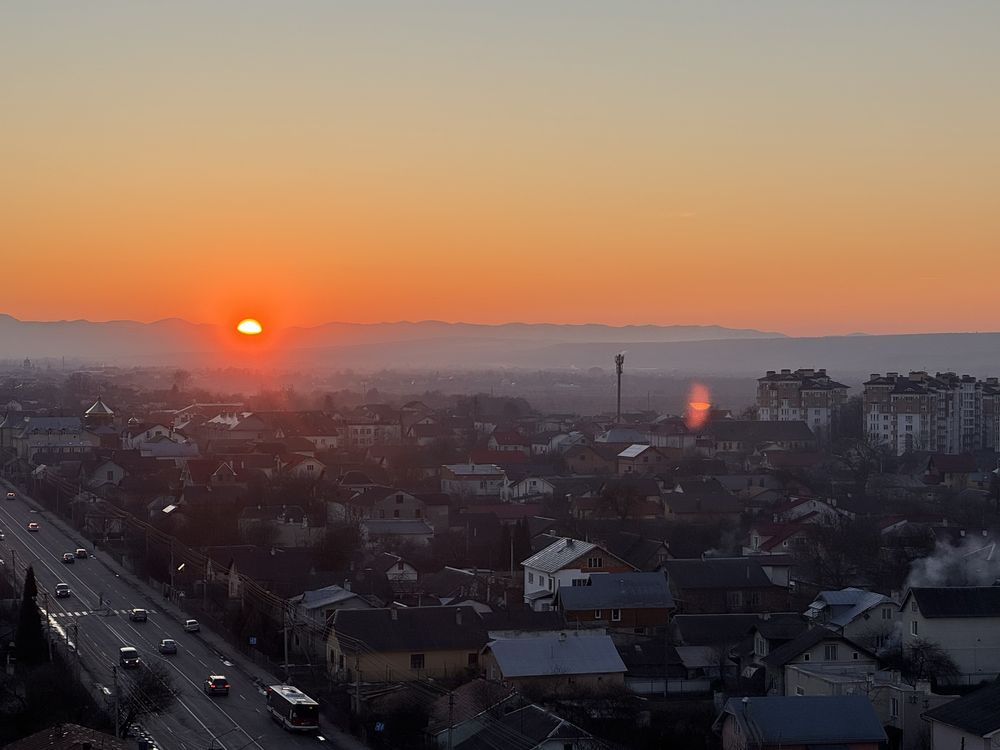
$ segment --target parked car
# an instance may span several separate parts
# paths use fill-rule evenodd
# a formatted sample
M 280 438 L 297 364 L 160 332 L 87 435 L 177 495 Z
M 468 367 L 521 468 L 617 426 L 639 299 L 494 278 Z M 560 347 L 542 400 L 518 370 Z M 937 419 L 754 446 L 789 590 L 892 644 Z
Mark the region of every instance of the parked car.
M 196 632 L 200 631 L 200 625 L 198 621 L 194 619 L 187 619 L 184 624 L 184 630 L 187 632 Z
M 71 564 L 75 563 L 75 555 L 72 553 L 64 553 L 62 557 L 62 562 L 65 564 Z
M 88 553 L 86 549 L 82 548 L 75 549 L 75 554 L 76 558 L 80 559 L 84 559 L 88 558 Z
M 134 622 L 146 622 L 148 619 L 148 613 L 146 609 L 139 608 L 135 608 L 130 611 L 129 615 L 129 619 Z
M 38 532 L 40 529 L 40 525 L 36 522 L 29 522 L 27 525 L 27 530 L 30 532 Z
M 121 666 L 125 668 L 137 668 L 140 663 L 140 659 L 138 651 L 134 647 L 126 646 L 119 649 L 119 658 Z
M 159 645 L 159 650 L 161 654 L 176 654 L 178 650 L 177 642 L 172 639 L 162 639 Z
M 205 680 L 204 689 L 207 695 L 223 695 L 228 696 L 230 688 L 229 682 L 225 676 L 219 675 L 211 675 Z
M 71 596 L 71 590 L 68 584 L 64 583 L 57 583 L 55 586 L 55 596 L 58 598 L 65 598 Z

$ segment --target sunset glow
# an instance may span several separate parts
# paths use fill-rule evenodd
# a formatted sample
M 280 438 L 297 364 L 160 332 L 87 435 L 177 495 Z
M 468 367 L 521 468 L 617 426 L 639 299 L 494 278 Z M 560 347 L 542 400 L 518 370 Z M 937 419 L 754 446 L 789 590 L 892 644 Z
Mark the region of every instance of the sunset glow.
M 688 402 L 685 417 L 686 426 L 691 430 L 697 430 L 703 427 L 707 422 L 711 408 L 710 393 L 707 387 L 699 383 L 693 383 L 689 391 Z
M 906 3 L 807 3 L 779 0 L 716 9 L 712 3 L 569 4 L 389 3 L 253 3 L 253 14 L 234 3 L 60 3 L 57 24 L 46 1 L 0 5 L 0 90 L 4 91 L 0 217 L 5 278 L 4 312 L 22 319 L 155 320 L 172 316 L 218 324 L 250 289 L 267 312 L 268 330 L 327 323 L 414 320 L 636 324 L 714 324 L 804 335 L 1000 329 L 1000 306 L 990 304 L 1000 267 L 997 183 L 1000 97 L 990 96 L 1000 64 L 1000 4 L 922 4 L 918 14 Z M 941 304 L 916 304 L 938 296 L 936 264 L 958 256 L 965 272 Z M 613 305 L 595 309 L 611 277 L 628 276 Z M 81 283 L 100 257 L 101 294 Z
M 247 318 L 240 321 L 236 328 L 239 333 L 250 336 L 262 334 L 263 329 L 259 321 L 253 318 Z

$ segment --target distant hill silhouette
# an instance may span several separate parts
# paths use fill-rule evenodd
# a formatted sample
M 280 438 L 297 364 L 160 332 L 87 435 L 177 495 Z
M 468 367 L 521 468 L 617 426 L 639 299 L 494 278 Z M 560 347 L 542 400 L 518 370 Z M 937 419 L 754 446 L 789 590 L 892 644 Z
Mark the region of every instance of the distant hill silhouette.
M 293 328 L 283 331 L 270 360 L 293 368 L 450 368 L 473 369 L 505 367 L 536 369 L 611 367 L 614 353 L 627 349 L 627 368 L 691 375 L 757 376 L 769 368 L 824 367 L 839 379 L 858 381 L 875 371 L 954 370 L 979 376 L 1000 373 L 1000 333 L 950 333 L 891 335 L 857 335 L 792 338 L 779 333 L 711 326 L 631 326 L 532 324 L 487 325 L 425 321 L 370 324 L 333 323 L 309 328 Z M 0 314 L 0 359 L 10 361 L 60 357 L 120 365 L 216 365 L 220 342 L 231 333 L 220 327 L 170 319 L 147 324 L 131 321 L 22 321 Z

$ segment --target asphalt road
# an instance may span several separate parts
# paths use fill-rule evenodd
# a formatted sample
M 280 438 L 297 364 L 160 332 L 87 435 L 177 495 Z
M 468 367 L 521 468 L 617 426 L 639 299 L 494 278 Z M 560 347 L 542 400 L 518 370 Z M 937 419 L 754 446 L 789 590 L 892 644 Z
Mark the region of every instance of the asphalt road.
M 161 714 L 141 717 L 140 721 L 162 750 L 186 750 L 213 748 L 227 750 L 341 746 L 329 738 L 285 732 L 266 714 L 264 693 L 251 679 L 252 670 L 242 668 L 240 656 L 221 656 L 200 634 L 184 632 L 180 622 L 159 609 L 156 592 L 129 582 L 96 558 L 78 559 L 72 565 L 61 562 L 64 553 L 91 546 L 65 532 L 19 494 L 15 501 L 3 498 L 10 487 L 4 486 L 0 499 L 0 528 L 7 538 L 0 543 L 0 555 L 8 566 L 15 564 L 20 571 L 26 563 L 33 565 L 39 588 L 39 606 L 49 606 L 51 628 L 62 638 L 73 641 L 76 624 L 75 648 L 86 671 L 80 675 L 114 691 L 114 667 L 118 666 L 118 649 L 124 646 L 135 646 L 145 663 L 163 663 L 169 670 L 179 695 L 173 706 Z M 229 697 L 210 697 L 203 692 L 203 683 L 210 674 L 226 675 L 231 685 Z M 166 637 L 178 642 L 178 654 L 166 656 L 159 654 L 158 645 Z M 130 622 L 127 612 L 135 607 L 148 609 L 147 622 Z M 72 596 L 58 599 L 53 595 L 57 581 L 69 584 Z M 133 674 L 118 667 L 118 678 L 124 693 Z M 40 531 L 30 533 L 26 528 L 31 521 L 40 523 Z

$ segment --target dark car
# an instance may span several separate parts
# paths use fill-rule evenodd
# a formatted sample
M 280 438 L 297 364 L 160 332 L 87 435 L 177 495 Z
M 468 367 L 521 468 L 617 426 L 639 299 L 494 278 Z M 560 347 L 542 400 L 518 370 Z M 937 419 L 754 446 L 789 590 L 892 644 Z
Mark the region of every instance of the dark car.
M 55 586 L 55 596 L 58 598 L 63 598 L 71 596 L 71 590 L 68 584 L 59 582 Z
M 146 622 L 148 618 L 148 614 L 147 610 L 140 608 L 135 608 L 130 611 L 129 615 L 129 619 L 134 622 Z
M 161 654 L 177 654 L 178 648 L 176 641 L 172 639 L 162 639 L 159 645 L 159 650 Z
M 88 556 L 87 550 L 83 548 L 77 548 L 75 551 L 76 558 L 81 559 L 86 559 Z
M 229 696 L 230 685 L 226 677 L 221 675 L 210 675 L 206 680 L 204 684 L 205 693 L 209 695 L 220 695 Z
M 140 663 L 139 652 L 133 647 L 127 646 L 119 649 L 120 665 L 125 668 L 137 668 Z
M 72 553 L 64 553 L 62 557 L 62 562 L 65 564 L 71 564 L 75 563 L 76 556 Z

